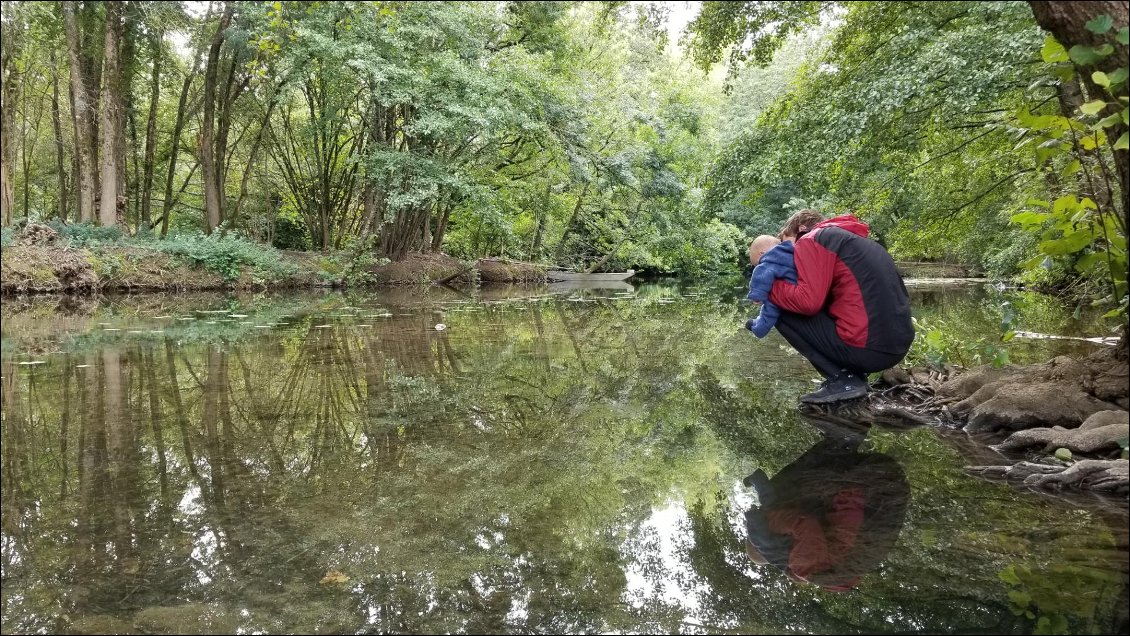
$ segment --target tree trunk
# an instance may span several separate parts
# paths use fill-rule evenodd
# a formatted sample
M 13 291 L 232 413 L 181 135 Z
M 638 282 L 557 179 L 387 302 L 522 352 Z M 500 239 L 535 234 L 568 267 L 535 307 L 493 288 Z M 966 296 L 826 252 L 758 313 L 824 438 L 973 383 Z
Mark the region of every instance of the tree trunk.
M 160 235 L 163 239 L 167 235 L 169 219 L 173 204 L 173 187 L 180 150 L 181 138 L 187 115 L 187 101 L 190 88 L 194 78 L 198 72 L 203 50 L 202 46 L 195 54 L 192 68 L 186 73 L 179 99 L 176 118 L 170 144 L 170 156 L 166 179 L 162 208 L 161 227 Z
M 160 92 L 160 81 L 163 41 L 163 32 L 157 30 L 152 37 L 153 57 L 153 64 L 149 110 L 147 120 L 142 180 L 140 185 L 141 193 L 141 206 L 140 215 L 142 227 L 149 228 L 151 223 L 151 210 L 152 200 L 151 193 L 153 182 L 155 149 L 156 145 L 156 123 Z
M 5 227 L 10 226 L 13 220 L 14 190 L 11 172 L 14 159 L 14 143 L 15 135 L 14 124 L 16 88 L 18 86 L 11 57 L 12 53 L 5 51 L 2 71 L 3 81 L 0 87 L 0 134 L 0 224 Z
M 122 2 L 116 25 L 118 40 L 118 56 L 117 71 L 113 80 L 117 90 L 116 97 L 119 110 L 118 123 L 114 136 L 117 185 L 117 219 L 119 224 L 128 224 L 127 213 L 130 190 L 127 176 L 126 159 L 127 155 L 126 132 L 128 124 L 133 152 L 133 172 L 132 183 L 135 191 L 138 183 L 137 166 L 137 135 L 133 93 L 131 85 L 135 61 L 135 45 L 133 35 L 133 27 L 139 18 L 136 10 L 138 2 Z
M 433 252 L 440 252 L 450 216 L 457 202 L 449 199 L 442 208 L 442 212 L 437 221 L 436 229 L 432 239 L 432 243 L 431 247 Z
M 121 0 L 112 0 L 106 3 L 106 22 L 104 43 L 103 76 L 103 85 L 101 99 L 101 123 L 100 127 L 101 143 L 101 197 L 99 203 L 99 221 L 104 228 L 118 225 L 119 170 L 120 160 L 118 155 L 120 149 L 116 139 L 122 125 L 122 104 L 119 79 L 119 50 L 121 35 Z
M 56 153 L 56 166 L 58 181 L 58 193 L 57 214 L 60 221 L 66 224 L 68 215 L 68 203 L 67 180 L 65 164 L 65 152 L 59 100 L 59 77 L 58 66 L 54 52 L 50 53 L 50 61 L 52 69 L 52 96 L 51 100 L 52 112 L 52 122 Z
M 250 150 L 247 163 L 241 179 L 239 194 L 230 212 L 230 217 L 233 224 L 237 222 L 240 208 L 247 194 L 249 178 L 252 172 L 255 161 L 263 140 L 269 127 L 270 120 L 278 100 L 280 87 L 273 95 L 264 114 L 260 128 Z
M 77 172 L 76 179 L 78 187 L 78 213 L 80 222 L 92 222 L 94 217 L 97 183 L 95 137 L 93 125 L 97 112 L 88 88 L 89 79 L 85 77 L 84 66 L 79 54 L 80 44 L 75 14 L 75 3 L 63 2 L 64 22 L 70 66 L 73 123 L 74 129 Z
M 563 257 L 567 238 L 572 231 L 578 219 L 583 201 L 591 184 L 587 183 L 578 197 L 574 209 L 568 222 L 567 222 L 555 255 L 555 264 L 560 265 Z
M 223 202 L 222 175 L 218 170 L 220 166 L 216 156 L 215 139 L 215 123 L 218 68 L 224 33 L 230 24 L 234 10 L 234 3 L 227 1 L 210 46 L 205 73 L 203 122 L 199 148 L 204 183 L 206 216 L 204 229 L 208 235 L 223 221 Z
M 1067 50 L 1076 45 L 1083 45 L 1097 48 L 1107 43 L 1114 45 L 1114 53 L 1092 66 L 1080 67 L 1078 75 L 1091 100 L 1104 97 L 1103 89 L 1095 84 L 1091 77 L 1093 71 L 1098 70 L 1109 74 L 1118 68 L 1126 65 L 1128 46 L 1118 43 L 1113 36 L 1130 22 L 1130 8 L 1124 0 L 1105 0 L 1089 2 L 1047 1 L 1030 0 L 1029 4 L 1038 24 L 1053 35 Z M 1114 155 L 1122 199 L 1130 192 L 1130 153 L 1124 150 L 1114 150 Z M 1085 28 L 1087 22 L 1100 15 L 1106 15 L 1113 19 L 1113 28 L 1105 34 L 1095 34 Z M 1113 141 L 1129 130 L 1123 121 L 1107 129 L 1107 133 Z M 1127 206 L 1122 204 L 1123 227 L 1127 227 Z M 1075 112 L 1065 113 L 1071 117 Z M 1114 107 L 1121 110 L 1121 104 Z

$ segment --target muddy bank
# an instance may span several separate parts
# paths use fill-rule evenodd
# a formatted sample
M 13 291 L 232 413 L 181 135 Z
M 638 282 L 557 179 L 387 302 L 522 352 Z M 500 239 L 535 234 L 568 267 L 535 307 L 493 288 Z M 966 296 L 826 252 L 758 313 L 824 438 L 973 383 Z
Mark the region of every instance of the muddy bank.
M 90 294 L 107 292 L 245 290 L 329 287 L 372 287 L 444 284 L 472 284 L 480 282 L 535 284 L 546 282 L 544 267 L 536 264 L 489 259 L 468 263 L 440 253 L 412 253 L 403 261 L 371 265 L 352 255 L 264 250 L 270 262 L 265 265 L 241 263 L 221 254 L 203 264 L 186 257 L 149 247 L 130 245 L 106 245 L 95 247 L 75 247 L 49 238 L 7 246 L 0 253 L 0 293 L 6 295 L 36 293 Z

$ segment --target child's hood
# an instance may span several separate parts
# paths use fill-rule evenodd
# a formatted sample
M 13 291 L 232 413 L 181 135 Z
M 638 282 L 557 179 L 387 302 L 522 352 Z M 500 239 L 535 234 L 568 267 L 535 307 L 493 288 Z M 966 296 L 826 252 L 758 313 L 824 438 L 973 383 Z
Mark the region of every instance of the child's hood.
M 815 230 L 824 227 L 837 227 L 851 232 L 865 238 L 868 237 L 869 229 L 868 225 L 853 215 L 849 214 L 844 214 L 816 224 L 812 229 Z
M 783 241 L 766 252 L 761 259 L 761 263 L 767 263 L 778 266 L 784 266 L 790 269 L 794 267 L 794 243 L 791 241 Z

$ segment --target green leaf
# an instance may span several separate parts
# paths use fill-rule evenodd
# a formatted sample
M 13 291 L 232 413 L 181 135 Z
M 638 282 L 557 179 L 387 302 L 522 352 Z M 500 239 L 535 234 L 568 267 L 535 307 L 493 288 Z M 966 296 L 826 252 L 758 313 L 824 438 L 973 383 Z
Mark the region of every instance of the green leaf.
M 1092 74 L 1092 79 L 1094 83 L 1105 88 L 1109 88 L 1111 84 L 1111 81 L 1107 75 L 1107 74 L 1101 71 L 1097 71 Z
M 1027 205 L 1046 208 L 1050 207 L 1050 203 L 1045 200 L 1032 198 L 1028 198 L 1025 203 Z
M 1130 27 L 1122 27 L 1118 32 L 1117 37 L 1117 41 L 1122 44 L 1126 45 L 1130 44 Z
M 1130 137 L 1128 137 L 1128 133 L 1124 132 L 1115 143 L 1113 147 L 1116 150 L 1130 150 Z
M 1078 207 L 1079 203 L 1078 199 L 1073 195 L 1065 195 L 1056 199 L 1052 208 L 1053 213 L 1059 216 L 1072 212 Z
M 1041 55 L 1044 61 L 1048 63 L 1052 63 L 1065 62 L 1069 61 L 1069 56 L 1065 48 L 1052 35 L 1048 35 L 1045 39 L 1044 43 L 1041 49 Z
M 1091 115 L 1096 115 L 1108 104 L 1103 100 L 1094 100 L 1081 105 L 1079 108 L 1084 114 Z
M 1009 566 L 998 573 L 998 578 L 1004 582 L 1013 585 L 1020 585 L 1021 581 L 1015 570 L 1015 566 Z
M 1108 32 L 1113 25 L 1112 17 L 1105 15 L 1100 15 L 1085 23 L 1085 29 L 1096 34 L 1102 34 Z
M 1020 607 L 1027 607 L 1031 600 L 1031 596 L 1027 593 L 1019 590 L 1010 590 L 1007 595 L 1011 601 Z
M 1068 52 L 1070 59 L 1076 64 L 1080 66 L 1087 66 L 1099 61 L 1105 57 L 1092 47 L 1081 45 L 1074 45 Z
M 1083 273 L 1091 273 L 1098 268 L 1106 265 L 1107 252 L 1103 251 L 1099 251 L 1086 254 L 1079 258 L 1075 265 L 1076 270 Z
M 1121 122 L 1123 117 L 1121 113 L 1116 113 L 1103 118 L 1091 127 L 1092 130 L 1099 130 L 1103 128 L 1109 127 Z
M 1081 162 L 1077 159 L 1072 161 L 1062 169 L 1061 176 L 1066 177 L 1073 175 L 1081 169 Z
M 1010 217 L 1010 222 L 1016 224 L 1026 227 L 1033 226 L 1040 226 L 1045 222 L 1048 216 L 1046 213 L 1028 212 L 1021 212 Z
M 1127 80 L 1128 76 L 1128 68 L 1124 66 L 1119 68 L 1110 74 L 1109 74 L 1108 78 L 1112 86 L 1118 86 Z
M 1049 241 L 1045 241 L 1040 244 L 1041 251 L 1050 256 L 1065 256 L 1070 254 L 1074 254 L 1091 244 L 1092 238 L 1088 232 L 1075 232 L 1062 237 L 1064 238 Z

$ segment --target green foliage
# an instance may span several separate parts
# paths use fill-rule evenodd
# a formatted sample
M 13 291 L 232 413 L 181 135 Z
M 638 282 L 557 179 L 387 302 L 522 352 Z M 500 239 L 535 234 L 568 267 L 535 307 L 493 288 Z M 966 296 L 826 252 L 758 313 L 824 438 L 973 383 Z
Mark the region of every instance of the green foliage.
M 1085 624 L 1094 620 L 1098 601 L 1094 596 L 1065 600 L 1072 597 L 1071 590 L 1087 588 L 1099 581 L 1108 580 L 1108 575 L 1093 568 L 1067 564 L 1055 564 L 1037 569 L 1021 564 L 1014 563 L 998 572 L 998 578 L 1010 587 L 1007 595 L 1012 613 L 1034 621 L 1033 634 L 1066 634 L 1075 633 L 1071 628 L 1071 622 L 1080 621 Z
M 59 240 L 65 240 L 77 247 L 84 247 L 93 246 L 103 243 L 114 243 L 122 240 L 126 235 L 120 227 L 105 227 L 97 226 L 91 223 L 80 223 L 64 224 L 57 221 L 52 221 L 48 223 L 58 234 Z
M 149 244 L 159 250 L 199 265 L 222 276 L 225 280 L 234 281 L 240 277 L 245 266 L 250 268 L 252 277 L 264 280 L 279 280 L 297 273 L 296 267 L 280 258 L 277 252 L 270 248 L 246 239 L 230 234 L 223 236 L 218 233 L 206 236 L 201 233 L 195 236 L 179 236 Z
M 1062 183 L 1048 199 L 1030 198 L 1010 219 L 1012 223 L 1038 239 L 1036 254 L 1021 264 L 1030 272 L 1040 272 L 1060 268 L 1086 280 L 1102 282 L 1106 289 L 1104 304 L 1115 308 L 1117 316 L 1127 304 L 1127 271 L 1128 265 L 1125 193 L 1119 194 L 1117 180 L 1111 176 L 1116 152 L 1125 152 L 1124 144 L 1109 142 L 1107 131 L 1125 130 L 1130 113 L 1127 103 L 1127 66 L 1122 66 L 1110 74 L 1098 70 L 1091 74 L 1092 82 L 1106 95 L 1090 95 L 1095 98 L 1080 105 L 1076 114 L 1034 114 L 1026 106 L 1013 111 L 1014 123 L 1009 124 L 1010 136 L 1018 140 L 1017 147 L 1032 147 L 1038 169 L 1050 181 Z M 1065 54 L 1063 47 L 1049 34 L 1040 52 L 1048 74 L 1036 87 L 1072 81 L 1077 71 L 1073 65 L 1088 66 L 1107 58 L 1114 50 L 1109 42 L 1097 48 L 1077 45 Z M 1113 24 L 1109 16 L 1100 16 L 1087 23 L 1086 28 L 1096 34 L 1106 34 Z
M 760 66 L 769 65 L 775 53 L 789 35 L 817 22 L 826 3 L 811 1 L 797 2 L 719 1 L 702 2 L 702 8 L 688 27 L 686 39 L 690 52 L 696 63 L 705 69 L 721 61 L 724 51 L 730 50 L 729 61 L 731 78 L 743 62 L 751 58 Z
M 7 247 L 13 244 L 15 239 L 15 229 L 8 227 L 0 229 L 0 247 Z
M 998 368 L 1009 363 L 1009 352 L 1006 344 L 1016 336 L 1012 328 L 1017 315 L 1010 303 L 1006 302 L 1000 305 L 1000 317 L 997 335 L 972 337 L 943 320 L 928 320 L 914 317 L 915 339 L 907 356 L 907 362 L 913 365 L 927 364 L 940 370 L 950 364 L 968 368 L 985 364 Z

